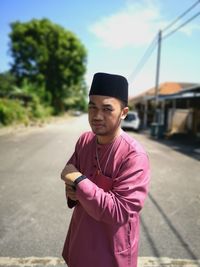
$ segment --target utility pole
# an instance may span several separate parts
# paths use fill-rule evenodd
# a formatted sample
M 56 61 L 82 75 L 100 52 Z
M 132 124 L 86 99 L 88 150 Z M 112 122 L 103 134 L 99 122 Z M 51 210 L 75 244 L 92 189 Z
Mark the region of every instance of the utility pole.
M 158 33 L 158 42 L 157 59 L 156 71 L 155 88 L 155 105 L 154 118 L 154 122 L 152 125 L 152 134 L 157 138 L 161 137 L 160 136 L 161 126 L 160 127 L 161 117 L 160 110 L 158 109 L 159 99 L 158 100 L 159 92 L 159 83 L 160 67 L 161 49 L 162 36 L 162 32 L 161 29 Z
M 158 33 L 158 43 L 157 58 L 156 73 L 155 90 L 155 122 L 159 122 L 158 102 L 159 88 L 159 82 L 160 70 L 160 66 L 161 50 L 162 34 L 162 33 L 161 29 Z

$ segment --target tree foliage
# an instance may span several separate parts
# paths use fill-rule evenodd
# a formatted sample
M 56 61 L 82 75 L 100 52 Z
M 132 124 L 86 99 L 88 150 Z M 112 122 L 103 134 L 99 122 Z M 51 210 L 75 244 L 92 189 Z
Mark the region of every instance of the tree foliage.
M 16 76 L 12 75 L 9 71 L 5 71 L 7 72 L 0 73 L 0 97 L 5 97 L 10 95 L 14 90 L 15 82 L 16 82 L 15 77 Z
M 18 87 L 23 85 L 24 81 L 28 81 L 30 84 L 34 84 L 35 90 L 42 90 L 39 88 L 44 88 L 45 93 L 44 98 L 48 99 L 56 112 L 63 111 L 65 100 L 73 94 L 81 95 L 85 89 L 83 76 L 84 76 L 86 69 L 86 60 L 87 54 L 85 48 L 78 38 L 73 33 L 54 23 L 46 19 L 38 20 L 34 19 L 29 22 L 23 23 L 18 21 L 11 24 L 10 43 L 10 49 L 13 61 L 11 68 L 12 73 L 15 75 Z

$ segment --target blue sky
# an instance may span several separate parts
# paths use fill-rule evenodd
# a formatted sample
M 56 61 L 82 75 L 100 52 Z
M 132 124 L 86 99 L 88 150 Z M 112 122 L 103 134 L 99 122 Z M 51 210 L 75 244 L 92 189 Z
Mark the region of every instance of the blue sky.
M 81 0 L 0 0 L 0 7 L 1 14 L 0 19 L 0 72 L 7 70 L 11 61 L 9 54 L 9 39 L 8 35 L 10 31 L 9 23 L 18 20 L 22 22 L 26 22 L 34 18 L 40 19 L 45 17 L 71 31 L 75 33 L 87 49 L 88 55 L 88 60 L 86 78 L 89 87 L 94 73 L 100 71 L 121 74 L 129 80 L 130 96 L 134 96 L 155 85 L 155 80 L 157 51 L 155 49 L 142 69 L 137 75 L 133 75 L 135 69 L 140 60 L 153 39 L 157 34 L 159 29 L 163 29 L 197 1 L 193 0 L 185 0 L 179 1 L 169 0 L 165 1 L 161 0 Z M 199 16 L 178 31 L 162 41 L 161 54 L 160 83 L 169 81 L 176 82 L 187 82 L 200 83 L 200 16 Z M 177 24 L 169 30 L 169 32 L 186 20 L 200 11 L 200 2 L 190 13 Z

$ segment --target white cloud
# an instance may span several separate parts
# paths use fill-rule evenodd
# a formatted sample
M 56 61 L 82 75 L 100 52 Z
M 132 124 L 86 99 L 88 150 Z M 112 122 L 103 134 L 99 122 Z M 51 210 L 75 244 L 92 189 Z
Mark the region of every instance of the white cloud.
M 191 24 L 187 25 L 187 26 L 180 29 L 180 33 L 181 32 L 187 35 L 187 36 L 191 36 L 194 31 L 200 31 L 200 26 L 196 24 Z
M 128 1 L 125 8 L 117 13 L 103 18 L 95 23 L 90 27 L 90 31 L 98 38 L 103 45 L 108 47 L 117 49 L 122 48 L 129 46 L 136 46 L 145 45 L 149 43 L 161 27 L 165 24 L 160 15 L 159 8 L 153 2 L 145 1 L 141 5 L 142 1 L 141 0 L 140 4 L 134 4 Z
M 145 0 L 137 1 L 125 0 L 126 5 L 123 9 L 118 12 L 107 17 L 104 17 L 98 21 L 91 25 L 89 30 L 97 37 L 102 45 L 110 48 L 117 49 L 128 47 L 138 47 L 142 45 L 148 45 L 152 40 L 158 31 L 171 23 L 171 19 L 168 21 L 164 20 L 163 15 L 163 7 L 162 11 L 158 0 Z M 195 30 L 200 30 L 200 26 L 193 23 L 191 23 L 178 30 L 187 36 L 191 36 Z M 177 23 L 176 25 L 166 32 L 167 33 L 177 27 Z M 180 20 L 179 25 L 182 23 Z

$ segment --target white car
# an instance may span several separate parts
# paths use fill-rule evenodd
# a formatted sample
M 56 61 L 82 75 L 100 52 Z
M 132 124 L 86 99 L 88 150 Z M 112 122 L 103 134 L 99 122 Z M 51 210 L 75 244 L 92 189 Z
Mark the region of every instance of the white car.
M 125 119 L 123 121 L 122 119 L 121 125 L 122 129 L 128 129 L 138 131 L 140 127 L 140 119 L 137 112 L 133 111 L 129 111 Z

